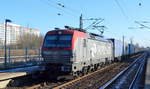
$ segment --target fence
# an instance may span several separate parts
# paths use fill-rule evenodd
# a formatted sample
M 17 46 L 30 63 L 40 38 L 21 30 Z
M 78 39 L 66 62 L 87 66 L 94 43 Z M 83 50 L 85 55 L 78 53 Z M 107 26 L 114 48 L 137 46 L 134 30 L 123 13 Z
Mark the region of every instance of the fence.
M 19 67 L 26 66 L 39 65 L 43 60 L 43 58 L 41 56 L 41 50 L 39 49 L 27 49 L 29 48 L 21 49 L 15 49 L 7 48 L 6 51 L 6 55 L 7 53 L 6 58 L 6 62 L 5 59 L 5 52 L 4 48 L 0 48 L 0 68 L 10 68 Z

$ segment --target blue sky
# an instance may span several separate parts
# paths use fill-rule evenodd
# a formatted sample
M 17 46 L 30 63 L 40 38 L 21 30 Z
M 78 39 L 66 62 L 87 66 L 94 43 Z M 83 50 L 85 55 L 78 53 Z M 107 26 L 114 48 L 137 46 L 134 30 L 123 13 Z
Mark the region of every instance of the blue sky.
M 123 35 L 125 36 L 125 39 L 127 43 L 132 38 L 134 44 L 138 43 L 142 46 L 150 46 L 150 36 L 149 38 L 150 33 L 150 29 L 128 29 L 128 27 L 139 27 L 139 25 L 133 22 L 136 21 L 146 21 L 150 22 L 150 12 L 149 14 L 150 6 L 150 0 L 0 0 L 0 22 L 4 22 L 5 18 L 8 18 L 12 20 L 14 24 L 18 24 L 24 26 L 28 26 L 32 28 L 35 28 L 40 29 L 41 33 L 44 34 L 48 31 L 56 27 L 63 28 L 65 24 L 71 26 L 75 27 L 79 27 L 79 17 L 81 13 L 83 14 L 83 18 L 85 19 L 90 18 L 101 18 L 105 19 L 102 23 L 101 25 L 105 25 L 108 29 L 104 32 L 105 37 L 111 37 L 116 38 L 121 40 Z M 84 27 L 87 27 L 93 21 L 84 21 Z M 65 5 L 65 8 L 61 7 L 56 3 L 61 3 Z M 94 30 L 89 30 L 97 33 L 99 32 L 95 30 Z M 150 23 L 144 24 L 148 26 L 150 25 Z M 139 3 L 141 3 L 141 6 L 139 6 Z M 118 1 L 119 5 L 118 6 L 117 2 Z M 59 13 L 60 15 L 57 14 Z

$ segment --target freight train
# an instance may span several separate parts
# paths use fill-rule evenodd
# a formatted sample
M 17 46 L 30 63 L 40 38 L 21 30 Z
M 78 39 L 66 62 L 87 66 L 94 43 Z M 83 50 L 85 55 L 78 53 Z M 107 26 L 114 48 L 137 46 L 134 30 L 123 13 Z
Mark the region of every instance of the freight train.
M 102 66 L 106 64 L 108 64 L 116 60 L 121 60 L 121 56 L 124 55 L 125 55 L 125 52 L 123 55 L 123 43 L 120 41 L 113 39 L 105 39 L 100 36 L 96 34 L 84 32 L 86 31 L 84 30 L 72 28 L 67 27 L 66 29 L 58 29 L 47 32 L 47 33 L 44 39 L 42 49 L 42 56 L 44 59 L 45 64 L 45 68 L 49 73 L 47 74 L 51 74 L 50 76 L 54 77 L 62 75 L 70 75 L 74 77 L 87 74 L 89 72 L 96 70 Z M 131 47 L 127 47 L 124 49 L 129 48 L 133 48 Z M 126 55 L 131 54 L 126 52 Z M 134 50 L 132 50 L 132 55 L 134 52 Z M 131 51 L 131 49 L 127 49 L 130 50 Z

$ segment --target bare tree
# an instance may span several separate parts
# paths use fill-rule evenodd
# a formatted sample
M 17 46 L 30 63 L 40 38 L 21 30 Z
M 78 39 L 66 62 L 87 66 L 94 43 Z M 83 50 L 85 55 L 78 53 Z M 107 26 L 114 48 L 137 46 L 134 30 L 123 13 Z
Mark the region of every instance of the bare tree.
M 43 40 L 43 36 L 41 34 L 40 36 L 32 34 L 26 33 L 28 34 L 25 34 L 21 36 L 20 37 L 17 42 L 17 46 L 20 48 L 40 48 L 41 45 Z

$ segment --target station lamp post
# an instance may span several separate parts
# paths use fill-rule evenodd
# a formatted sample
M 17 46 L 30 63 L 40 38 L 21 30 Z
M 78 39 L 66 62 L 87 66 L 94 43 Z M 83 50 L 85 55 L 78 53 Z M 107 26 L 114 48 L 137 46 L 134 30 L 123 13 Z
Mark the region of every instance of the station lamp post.
M 7 19 L 5 19 L 5 36 L 4 47 L 5 55 L 4 53 L 5 59 L 4 60 L 5 64 L 4 62 L 6 68 L 7 62 L 7 23 L 9 22 L 13 22 L 11 20 Z

